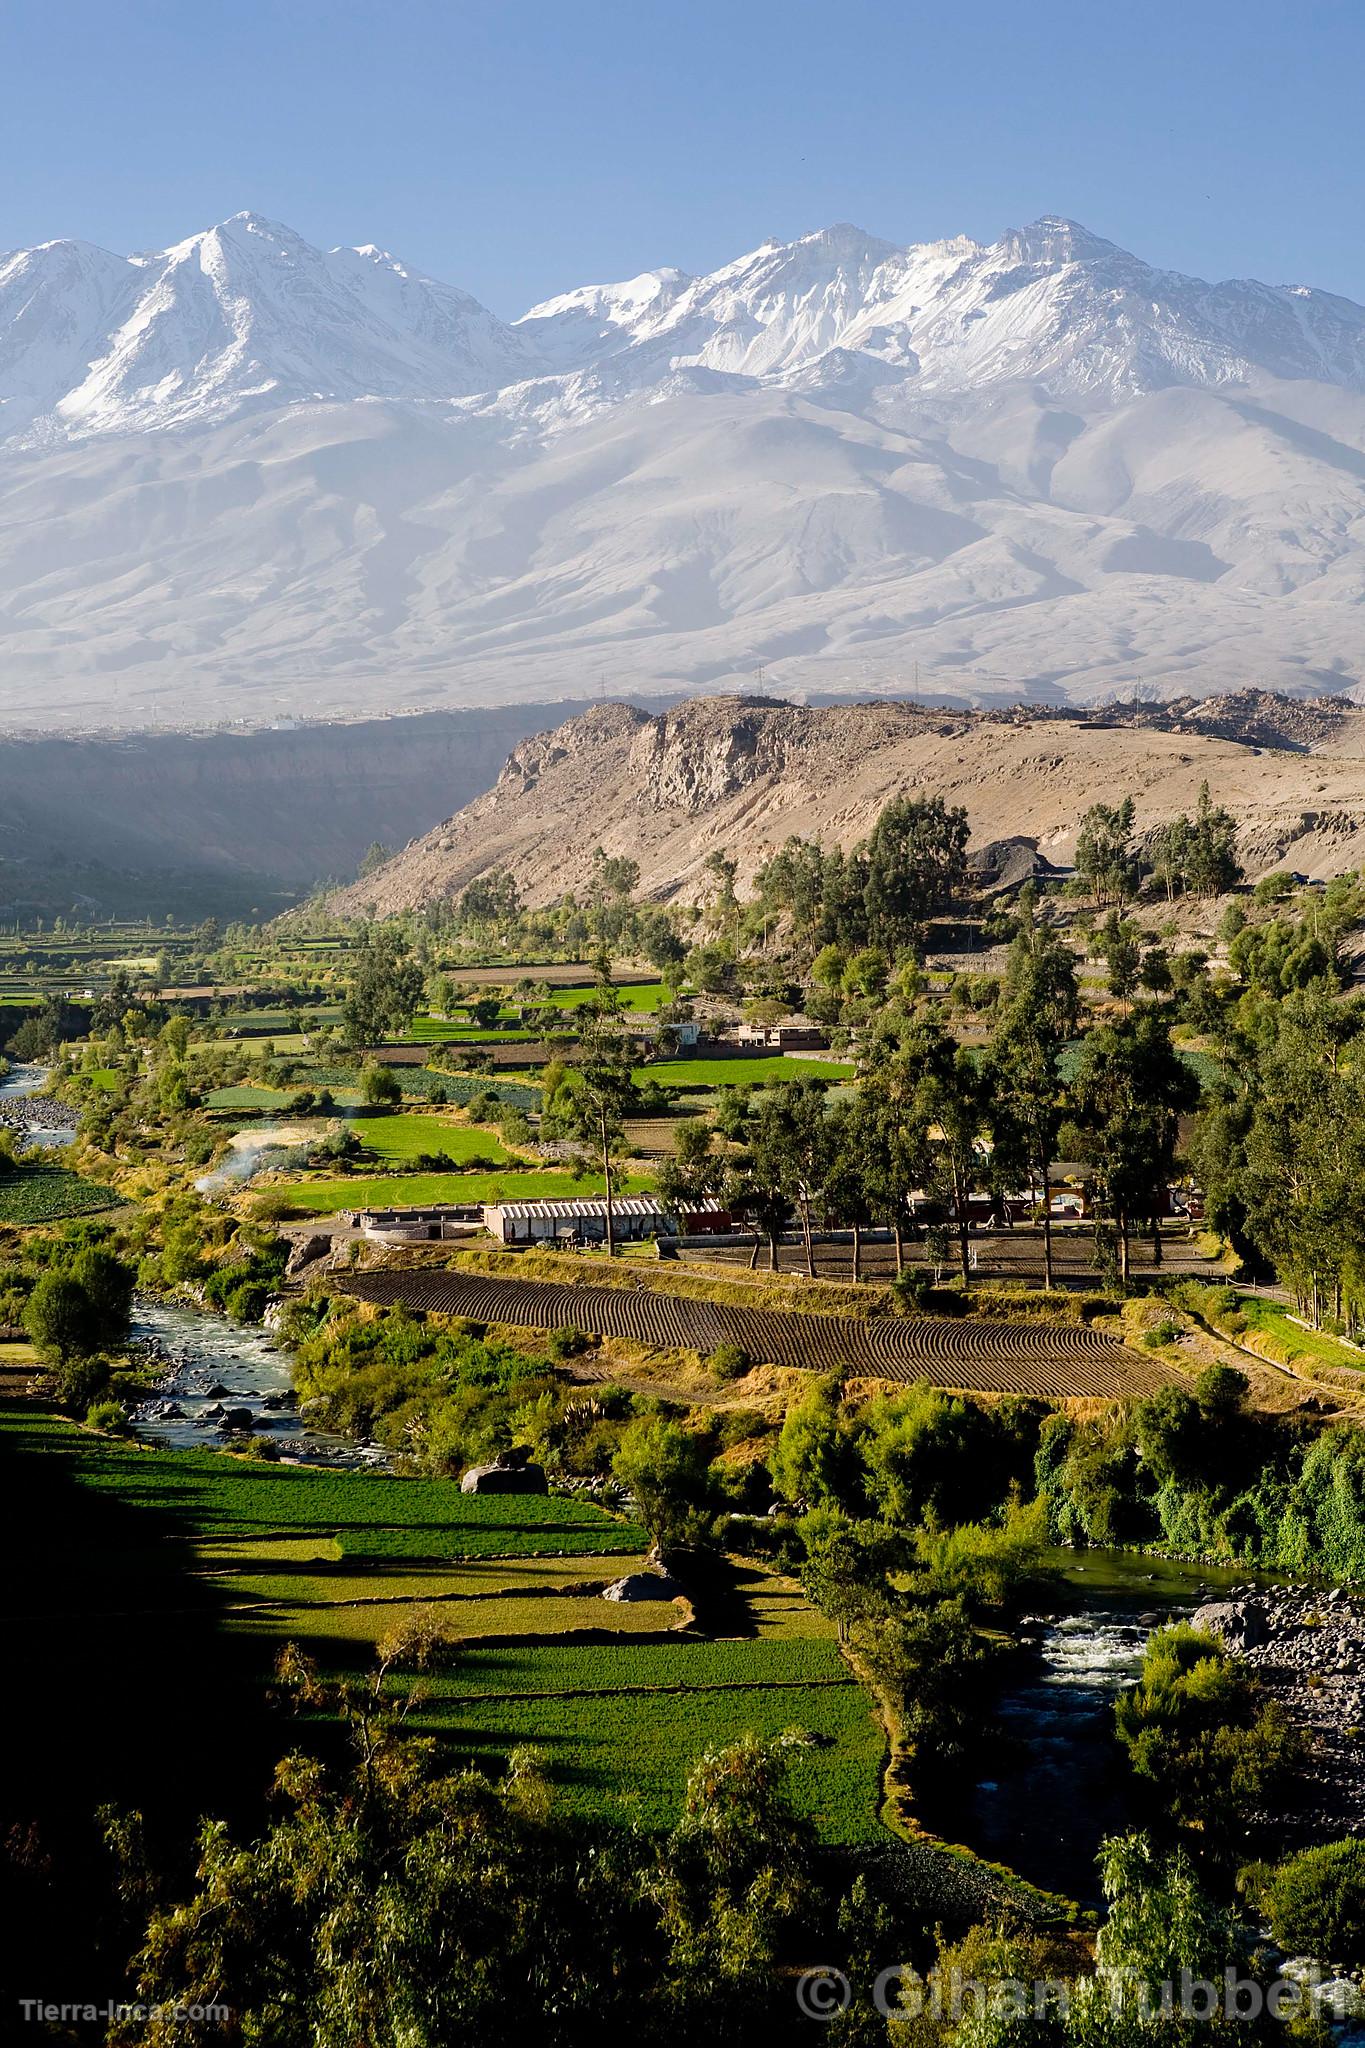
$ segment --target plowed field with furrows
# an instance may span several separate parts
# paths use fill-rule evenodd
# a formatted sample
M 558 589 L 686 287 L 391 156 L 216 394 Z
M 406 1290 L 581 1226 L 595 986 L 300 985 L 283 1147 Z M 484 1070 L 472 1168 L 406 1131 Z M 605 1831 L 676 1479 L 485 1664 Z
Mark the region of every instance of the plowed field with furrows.
M 923 1380 L 944 1388 L 1050 1397 L 1148 1394 L 1170 1376 L 1115 1341 L 1081 1326 L 989 1320 L 879 1317 L 860 1319 L 718 1305 L 641 1288 L 627 1290 L 416 1271 L 338 1277 L 334 1284 L 358 1298 L 476 1320 L 546 1329 L 571 1327 L 656 1348 L 710 1353 L 722 1344 L 738 1346 L 755 1362 L 911 1382 Z

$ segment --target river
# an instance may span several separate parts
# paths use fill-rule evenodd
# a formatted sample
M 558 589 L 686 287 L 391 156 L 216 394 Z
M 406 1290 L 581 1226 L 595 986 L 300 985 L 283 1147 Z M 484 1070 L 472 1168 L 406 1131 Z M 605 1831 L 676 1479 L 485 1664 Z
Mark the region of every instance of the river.
M 378 1445 L 357 1443 L 306 1424 L 298 1415 L 287 1355 L 277 1348 L 268 1330 L 238 1327 L 217 1316 L 182 1305 L 139 1297 L 134 1304 L 131 1337 L 153 1348 L 165 1364 L 165 1372 L 132 1416 L 137 1435 L 145 1440 L 179 1448 L 219 1448 L 254 1435 L 275 1440 L 282 1458 L 293 1462 L 385 1469 L 389 1455 Z M 243 1435 L 221 1426 L 231 1410 Z
M 1071 1595 L 1071 1609 L 1046 1623 L 1005 1688 L 996 1713 L 1003 1734 L 989 1771 L 973 1788 L 958 1828 L 959 1837 L 985 1857 L 1006 1864 L 1035 1884 L 1089 1904 L 1099 1903 L 1094 1856 L 1104 1836 L 1141 1822 L 1141 1801 L 1113 1736 L 1113 1703 L 1120 1690 L 1136 1680 L 1150 1631 L 1187 1616 L 1196 1606 L 1256 1577 L 1247 1569 L 1173 1564 L 1132 1552 L 1056 1551 L 1047 1561 L 1062 1574 Z
M 17 1063 L 0 1080 L 0 1123 L 14 1130 L 22 1142 L 45 1149 L 52 1149 L 70 1144 L 76 1134 L 76 1112 L 65 1105 L 43 1098 L 31 1105 L 28 1098 L 41 1097 L 41 1089 L 50 1077 L 50 1069 Z

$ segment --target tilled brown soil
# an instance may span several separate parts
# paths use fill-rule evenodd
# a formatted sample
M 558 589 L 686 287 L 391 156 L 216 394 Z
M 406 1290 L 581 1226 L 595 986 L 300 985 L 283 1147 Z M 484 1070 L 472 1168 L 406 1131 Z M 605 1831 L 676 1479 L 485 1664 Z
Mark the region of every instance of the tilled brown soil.
M 919 1317 L 839 1317 L 736 1307 L 682 1298 L 642 1288 L 628 1290 L 417 1271 L 346 1275 L 334 1284 L 361 1299 L 494 1323 L 551 1329 L 571 1327 L 652 1347 L 708 1354 L 723 1345 L 738 1346 L 755 1363 L 849 1373 L 910 1384 L 922 1380 L 946 1389 L 1052 1397 L 1085 1396 L 1101 1398 L 1149 1394 L 1173 1375 L 1100 1333 L 1075 1325 Z

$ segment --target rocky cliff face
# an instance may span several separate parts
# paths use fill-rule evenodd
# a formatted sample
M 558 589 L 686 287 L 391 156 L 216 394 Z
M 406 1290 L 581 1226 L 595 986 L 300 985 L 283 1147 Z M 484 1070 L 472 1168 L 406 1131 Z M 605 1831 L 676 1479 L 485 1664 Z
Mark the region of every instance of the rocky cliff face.
M 884 803 L 900 792 L 939 797 L 967 808 L 975 844 L 1026 837 L 1060 865 L 1070 860 L 1081 815 L 1090 804 L 1136 797 L 1139 832 L 1195 807 L 1202 782 L 1241 820 L 1244 857 L 1252 873 L 1280 865 L 1323 875 L 1358 866 L 1365 856 L 1365 715 L 1352 706 L 1276 710 L 1284 701 L 1249 692 L 1188 717 L 1178 708 L 1089 719 L 1020 712 L 1013 716 L 922 709 L 906 702 L 801 707 L 754 698 L 697 698 L 653 717 L 626 706 L 600 706 L 516 747 L 493 789 L 339 898 L 342 910 L 386 912 L 456 896 L 476 875 L 509 868 L 528 902 L 543 902 L 588 881 L 595 847 L 639 861 L 644 888 L 661 899 L 704 894 L 706 856 L 721 847 L 738 859 L 744 879 L 793 832 L 846 846 L 865 835 Z

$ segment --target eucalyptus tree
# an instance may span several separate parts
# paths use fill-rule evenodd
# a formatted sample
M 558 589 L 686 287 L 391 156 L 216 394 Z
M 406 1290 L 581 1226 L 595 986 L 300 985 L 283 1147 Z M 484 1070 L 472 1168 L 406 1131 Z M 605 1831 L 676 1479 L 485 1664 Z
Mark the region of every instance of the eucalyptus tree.
M 626 1151 L 625 1120 L 639 1107 L 640 1093 L 633 1074 L 635 1047 L 610 1013 L 588 1013 L 580 1038 L 569 1059 L 567 1081 L 555 1099 L 555 1118 L 571 1136 L 591 1145 L 601 1165 L 606 1204 L 606 1247 L 609 1258 L 615 1256 L 616 1170 Z
M 1050 1206 L 1050 1183 L 1062 1113 L 1061 1058 L 1078 1025 L 1079 999 L 1075 958 L 1069 946 L 1051 928 L 1033 922 L 1026 907 L 1026 919 L 1011 947 L 996 1025 L 987 1061 L 988 1095 L 995 1152 L 1002 1166 L 1017 1161 L 1041 1189 L 1045 1286 L 1051 1289 L 1054 1277 Z
M 1097 1166 L 1117 1233 L 1120 1281 L 1128 1285 L 1131 1229 L 1135 1221 L 1151 1221 L 1154 1257 L 1159 1263 L 1161 1251 L 1159 1221 L 1162 1193 L 1174 1166 L 1181 1114 L 1195 1107 L 1199 1092 L 1195 1077 L 1172 1044 L 1167 1018 L 1154 1007 L 1143 1007 L 1118 1023 L 1095 1029 L 1084 1041 L 1072 1087 L 1078 1118 L 1088 1137 L 1092 1161 Z

